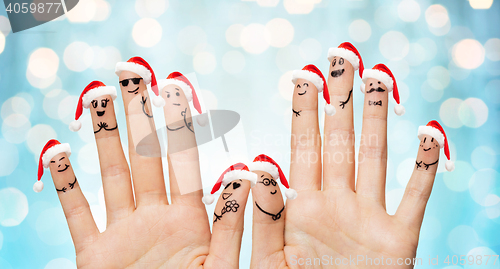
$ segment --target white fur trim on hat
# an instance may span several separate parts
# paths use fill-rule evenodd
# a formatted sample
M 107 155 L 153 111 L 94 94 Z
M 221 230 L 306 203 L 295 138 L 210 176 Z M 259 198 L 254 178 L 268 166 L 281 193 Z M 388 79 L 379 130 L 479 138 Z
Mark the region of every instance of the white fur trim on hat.
M 184 93 L 186 97 L 188 102 L 190 102 L 192 99 L 192 90 L 190 86 L 184 82 L 180 80 L 176 79 L 162 79 L 158 81 L 158 88 L 160 92 L 165 87 L 172 84 L 179 86 Z
M 331 62 L 334 57 L 337 56 L 341 57 L 349 61 L 353 67 L 355 71 L 359 69 L 360 64 L 358 63 L 360 62 L 359 58 L 355 53 L 350 50 L 342 48 L 330 48 L 328 52 L 328 61 Z
M 373 69 L 365 69 L 363 72 L 363 76 L 362 80 L 365 84 L 368 78 L 373 78 L 378 80 L 382 82 L 387 88 L 390 93 L 393 89 L 393 79 L 386 73 L 385 72 Z
M 424 135 L 428 135 L 436 139 L 441 148 L 445 147 L 444 146 L 445 138 L 441 131 L 433 127 L 429 126 L 425 125 L 427 126 L 419 126 L 418 131 L 418 137 L 421 141 Z
M 143 78 L 145 84 L 149 84 L 151 81 L 152 75 L 150 71 L 144 66 L 136 63 L 130 62 L 118 62 L 116 65 L 115 69 L 115 73 L 119 76 L 122 71 L 129 71 L 135 73 Z
M 58 144 L 46 150 L 42 157 L 42 163 L 44 167 L 44 168 L 48 168 L 50 163 L 51 159 L 58 154 L 64 152 L 66 153 L 68 157 L 71 155 L 71 149 L 69 144 L 68 143 L 64 143 L 62 144 Z
M 231 182 L 232 181 L 238 179 L 245 179 L 251 182 L 251 187 L 253 187 L 257 182 L 257 176 L 255 173 L 244 170 L 232 170 L 234 171 L 230 171 L 225 174 L 222 181 L 222 185 L 225 186 Z
M 323 82 L 322 78 L 318 75 L 316 73 L 305 70 L 294 70 L 292 74 L 292 81 L 295 85 L 298 78 L 299 79 L 304 79 L 309 81 L 314 84 L 318 91 L 318 92 L 322 92 L 323 90 Z
M 84 95 L 82 99 L 82 104 L 84 108 L 89 108 L 92 101 L 93 100 L 101 96 L 107 95 L 111 96 L 113 100 L 115 100 L 117 96 L 116 88 L 113 86 L 99 86 L 101 87 L 97 87 L 90 90 L 85 94 Z
M 263 171 L 268 173 L 276 180 L 278 180 L 279 176 L 279 171 L 277 167 L 273 164 L 269 162 L 256 161 L 258 162 L 254 162 L 248 165 L 249 170 L 252 171 Z

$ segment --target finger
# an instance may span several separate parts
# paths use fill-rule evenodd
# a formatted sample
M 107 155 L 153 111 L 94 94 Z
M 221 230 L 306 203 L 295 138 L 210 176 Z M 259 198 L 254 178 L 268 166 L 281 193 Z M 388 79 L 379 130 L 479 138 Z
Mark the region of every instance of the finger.
M 199 157 L 192 118 L 186 93 L 190 96 L 192 96 L 191 90 L 187 84 L 173 79 L 169 79 L 166 86 L 161 88 L 161 94 L 165 101 L 164 111 L 168 140 L 168 156 L 169 168 L 170 188 L 172 203 L 179 202 L 186 203 L 203 208 L 202 197 L 203 194 L 199 164 Z
M 268 268 L 272 267 L 268 262 L 273 255 L 282 251 L 284 247 L 284 230 L 285 208 L 283 198 L 279 187 L 275 179 L 269 173 L 262 171 L 253 171 L 257 176 L 257 184 L 252 188 L 253 206 L 252 250 L 251 268 Z
M 321 136 L 319 131 L 318 114 L 318 90 L 314 83 L 301 77 L 315 76 L 312 72 L 302 70 L 294 72 L 294 77 L 295 83 L 293 96 L 292 115 L 291 155 L 290 178 L 290 185 L 298 191 L 305 190 L 320 190 L 321 186 Z
M 49 165 L 50 171 L 64 212 L 68 223 L 69 228 L 75 247 L 76 253 L 78 253 L 97 239 L 99 232 L 91 213 L 89 205 L 80 188 L 67 154 L 63 152 L 53 157 Z
M 324 141 L 323 164 L 324 189 L 349 189 L 354 191 L 355 187 L 355 162 L 354 145 L 355 141 L 354 136 L 353 109 L 353 83 L 355 70 L 350 62 L 342 57 L 336 56 L 331 59 L 328 77 L 328 91 L 330 95 L 330 102 L 336 109 L 335 115 L 325 117 L 324 134 L 325 132 Z
M 92 102 L 90 109 L 99 157 L 105 202 L 106 202 L 107 220 L 108 225 L 128 216 L 134 211 L 134 202 L 129 169 L 121 144 L 114 108 L 113 99 L 109 94 L 95 98 Z
M 213 256 L 220 258 L 220 264 L 226 265 L 222 268 L 239 268 L 239 257 L 244 226 L 244 216 L 245 208 L 250 190 L 251 184 L 248 180 L 236 179 L 226 185 L 216 205 L 213 220 L 212 236 L 209 256 Z
M 161 150 L 155 127 L 150 100 L 146 85 L 143 80 L 138 74 L 128 71 L 122 71 L 119 77 L 119 81 L 127 81 L 127 83 L 120 83 L 120 86 L 126 114 L 129 152 L 130 163 L 136 201 L 136 206 L 156 204 L 168 204 L 168 200 L 166 195 L 161 156 Z M 132 80 L 136 77 L 136 81 Z M 134 83 L 138 81 L 138 85 Z
M 388 103 L 388 90 L 385 84 L 376 79 L 370 78 L 366 81 L 365 92 L 365 97 L 363 113 L 362 136 L 361 136 L 358 160 L 358 182 L 356 188 L 356 192 L 362 196 L 373 200 L 379 203 L 385 207 L 385 188 L 387 157 L 387 125 Z
M 424 135 L 420 143 L 414 170 L 406 188 L 402 201 L 396 213 L 396 217 L 409 226 L 419 231 L 423 219 L 426 205 L 431 193 L 438 166 L 440 147 L 436 139 L 428 135 Z

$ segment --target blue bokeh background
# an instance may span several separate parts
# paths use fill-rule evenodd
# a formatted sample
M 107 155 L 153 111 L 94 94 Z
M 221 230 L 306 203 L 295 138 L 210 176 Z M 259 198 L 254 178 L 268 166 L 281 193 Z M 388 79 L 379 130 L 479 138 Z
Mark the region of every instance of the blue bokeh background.
M 75 268 L 74 247 L 50 176 L 44 175 L 45 190 L 37 195 L 32 190 L 37 171 L 37 158 L 45 142 L 52 137 L 70 143 L 73 151 L 71 160 L 99 228 L 105 230 L 105 212 L 96 150 L 87 112 L 82 119 L 84 127 L 78 134 L 68 131 L 79 93 L 91 80 L 100 80 L 109 85 L 119 86 L 114 70 L 115 63 L 139 55 L 149 61 L 160 79 L 175 70 L 186 73 L 195 85 L 205 108 L 234 110 L 241 114 L 241 123 L 226 136 L 231 153 L 225 154 L 220 138 L 200 147 L 200 158 L 205 191 L 209 190 L 221 171 L 236 161 L 248 161 L 263 152 L 276 159 L 288 174 L 291 109 L 291 71 L 312 62 L 324 72 L 328 71 L 327 50 L 345 41 L 351 41 L 360 51 L 367 69 L 380 62 L 387 64 L 395 75 L 406 112 L 401 118 L 390 112 L 388 128 L 389 150 L 387 187 L 387 210 L 393 215 L 399 203 L 413 167 L 418 146 L 417 128 L 433 119 L 441 122 L 450 141 L 452 159 L 456 164 L 455 172 L 445 172 L 443 155 L 423 224 L 417 254 L 426 263 L 429 256 L 440 256 L 439 268 L 447 267 L 442 262 L 447 255 L 500 255 L 500 120 L 500 2 L 492 0 L 401 0 L 379 1 L 355 0 L 346 1 L 310 0 L 206 1 L 154 0 L 119 1 L 113 0 L 81 0 L 78 6 L 63 17 L 35 28 L 15 34 L 11 32 L 5 9 L 0 11 L 0 268 Z M 251 210 L 247 210 L 241 258 L 241 268 L 249 267 L 251 247 Z M 360 134 L 363 95 L 354 90 L 355 130 Z M 115 103 L 119 125 L 126 126 L 120 96 Z M 162 110 L 155 109 L 157 127 L 162 125 Z M 500 268 L 500 260 L 496 263 L 477 268 Z M 360 79 L 356 76 L 354 88 L 359 89 Z M 213 212 L 213 205 L 206 208 L 209 215 Z M 122 127 L 122 143 L 127 141 Z

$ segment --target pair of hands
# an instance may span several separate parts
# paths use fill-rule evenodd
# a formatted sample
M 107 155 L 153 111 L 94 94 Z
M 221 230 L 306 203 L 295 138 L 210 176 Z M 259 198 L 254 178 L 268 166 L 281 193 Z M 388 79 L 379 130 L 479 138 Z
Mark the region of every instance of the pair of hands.
M 392 258 L 395 264 L 399 258 L 415 258 L 420 228 L 437 169 L 437 165 L 427 170 L 415 167 L 401 204 L 394 216 L 388 215 L 385 208 L 385 188 L 387 157 L 387 137 L 388 91 L 365 94 L 362 135 L 359 153 L 357 182 L 355 182 L 354 131 L 352 98 L 353 70 L 346 60 L 346 76 L 328 79 L 332 106 L 337 106 L 337 115 L 325 117 L 323 154 L 318 118 L 318 92 L 313 83 L 308 83 L 308 93 L 303 94 L 305 80 L 298 79 L 294 93 L 293 108 L 301 114 L 292 118 L 290 185 L 299 193 L 296 199 L 288 201 L 281 218 L 274 220 L 257 209 L 254 201 L 253 235 L 251 268 L 292 268 L 321 266 L 317 263 L 308 266 L 307 261 L 317 262 L 327 256 L 329 260 L 323 266 L 359 268 L 374 268 L 364 262 L 352 264 L 351 259 L 360 255 L 373 258 Z M 75 246 L 78 268 L 238 268 L 242 234 L 244 208 L 250 187 L 242 195 L 234 197 L 241 206 L 237 212 L 214 223 L 212 233 L 202 199 L 201 180 L 195 136 L 191 129 L 181 127 L 182 117 L 190 118 L 191 114 L 184 94 L 175 95 L 176 87 L 160 89 L 167 103 L 164 110 L 168 133 L 168 158 L 171 201 L 167 199 L 161 158 L 137 153 L 139 142 L 155 129 L 146 85 L 141 81 L 137 90 L 137 85 L 121 86 L 127 121 L 130 168 L 124 155 L 117 129 L 95 133 L 99 156 L 106 207 L 107 225 L 106 231 L 99 233 L 78 183 L 70 191 L 58 192 Z M 110 127 L 116 126 L 113 103 L 108 101 L 105 116 L 96 114 L 102 107 L 90 107 L 95 131 L 104 119 Z M 253 198 L 264 208 L 279 208 L 284 202 L 280 199 L 266 199 L 266 193 L 258 183 L 253 189 Z M 74 181 L 75 176 L 71 167 L 63 175 L 51 166 L 51 173 L 56 187 Z M 120 73 L 120 80 L 139 76 L 127 71 Z M 158 138 L 149 140 L 148 148 L 159 148 Z M 382 101 L 382 106 L 369 106 L 373 96 Z M 417 159 L 438 157 L 419 151 Z M 215 212 L 222 207 L 220 199 Z M 196 189 L 186 194 L 186 188 Z

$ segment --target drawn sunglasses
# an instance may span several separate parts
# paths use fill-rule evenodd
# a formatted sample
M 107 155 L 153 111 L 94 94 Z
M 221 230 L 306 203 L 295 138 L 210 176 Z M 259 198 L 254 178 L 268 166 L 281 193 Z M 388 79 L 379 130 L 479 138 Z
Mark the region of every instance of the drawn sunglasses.
M 128 79 L 125 79 L 119 82 L 125 87 L 129 85 L 129 81 L 131 81 L 136 85 L 138 85 L 143 78 L 132 78 Z

